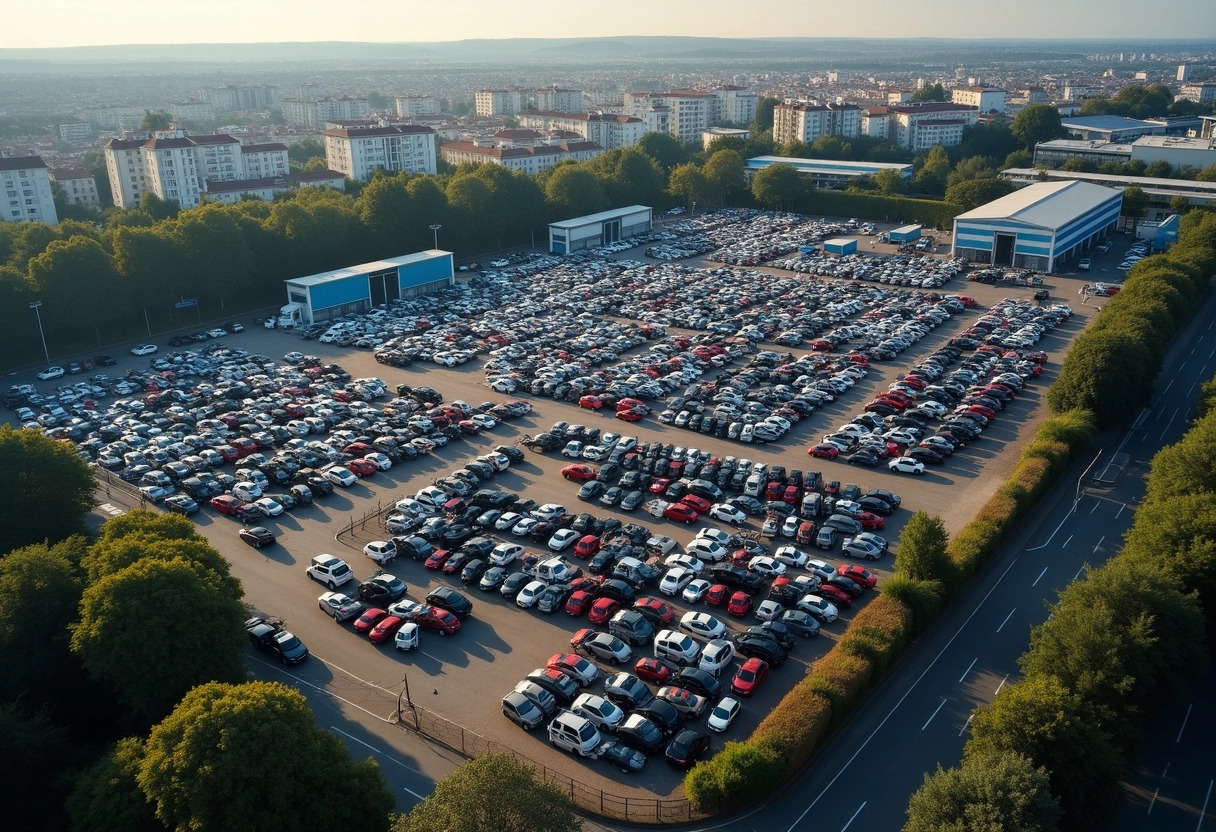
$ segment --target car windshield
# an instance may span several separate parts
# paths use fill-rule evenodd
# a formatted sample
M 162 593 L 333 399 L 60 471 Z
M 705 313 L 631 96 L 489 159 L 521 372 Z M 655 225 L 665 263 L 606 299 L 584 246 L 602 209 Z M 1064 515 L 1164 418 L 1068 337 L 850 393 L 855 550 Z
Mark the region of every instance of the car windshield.
M 715 718 L 722 719 L 726 719 L 730 717 L 731 711 L 727 708 L 720 706 L 714 708 L 713 715 Z
M 579 737 L 583 742 L 590 741 L 594 736 L 596 729 L 589 723 L 584 723 L 579 731 Z

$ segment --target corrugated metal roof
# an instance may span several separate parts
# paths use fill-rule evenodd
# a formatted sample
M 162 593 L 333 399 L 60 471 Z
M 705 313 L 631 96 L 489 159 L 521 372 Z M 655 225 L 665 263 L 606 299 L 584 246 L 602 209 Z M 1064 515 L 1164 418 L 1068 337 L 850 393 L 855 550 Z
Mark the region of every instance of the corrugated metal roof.
M 287 284 L 301 287 L 318 285 L 385 271 L 423 261 L 438 259 L 451 256 L 451 252 L 433 249 L 362 264 L 307 276 L 285 280 Z
M 1114 197 L 1122 196 L 1119 190 L 1081 182 L 1048 182 L 1029 185 L 1003 197 L 957 216 L 954 220 L 1013 220 L 1044 229 L 1053 230 L 1060 228 L 1082 215 L 1099 207 Z
M 632 214 L 651 211 L 650 207 L 639 205 L 625 207 L 583 216 L 566 220 L 550 223 L 549 228 L 568 230 L 599 222 L 620 218 Z

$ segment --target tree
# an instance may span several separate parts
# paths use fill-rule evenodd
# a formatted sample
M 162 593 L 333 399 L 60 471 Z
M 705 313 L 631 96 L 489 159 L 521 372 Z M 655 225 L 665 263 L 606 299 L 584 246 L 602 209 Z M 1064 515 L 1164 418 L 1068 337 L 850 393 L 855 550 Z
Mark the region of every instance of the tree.
M 751 185 L 751 192 L 756 201 L 768 208 L 779 210 L 788 209 L 807 193 L 805 178 L 790 164 L 778 163 L 763 168 L 754 174 Z
M 143 741 L 137 738 L 127 738 L 118 742 L 114 748 L 76 778 L 76 782 L 66 807 L 71 818 L 73 832 L 165 832 L 166 826 L 157 819 L 154 809 L 137 782 L 137 776 L 147 753 Z
M 163 199 L 148 190 L 142 196 L 140 202 L 140 210 L 152 217 L 155 222 L 176 217 L 180 211 L 180 205 L 177 201 Z
M 635 146 L 658 163 L 663 170 L 669 171 L 679 165 L 689 161 L 689 153 L 686 147 L 669 134 L 651 131 L 644 134 Z
M 608 199 L 602 187 L 592 172 L 579 165 L 560 165 L 553 169 L 545 184 L 546 199 L 552 213 L 560 218 L 570 218 L 603 211 L 608 208 Z
M 175 279 L 167 281 L 166 277 L 181 274 L 184 255 L 162 227 L 117 227 L 113 233 L 114 264 L 120 274 L 123 293 L 128 303 L 137 308 L 164 307 L 180 298 L 179 286 L 184 292 L 184 286 Z
M 745 741 L 741 742 L 727 742 L 719 753 L 695 766 L 685 778 L 685 791 L 690 802 L 703 811 L 720 811 L 731 801 L 743 796 L 756 799 L 773 791 L 784 781 L 787 773 L 785 758 L 768 742 Z
M 312 158 L 325 156 L 324 144 L 318 139 L 309 137 L 303 139 L 288 146 L 288 156 L 291 163 L 302 165 Z
M 1216 163 L 1200 169 L 1195 175 L 1195 180 L 1202 182 L 1216 182 Z
M 144 116 L 141 122 L 140 129 L 144 131 L 159 131 L 168 130 L 171 125 L 172 117 L 168 112 L 160 110 L 156 111 L 146 110 Z
M 668 179 L 668 191 L 671 195 L 679 198 L 686 205 L 698 201 L 705 202 L 710 194 L 710 186 L 700 168 L 695 164 L 690 162 L 677 166 L 671 173 Z
M 135 718 L 151 722 L 165 716 L 190 688 L 211 680 L 237 680 L 244 677 L 246 636 L 243 625 L 246 613 L 241 601 L 232 594 L 231 581 L 200 565 L 180 558 L 168 561 L 147 557 L 99 580 L 85 589 L 80 608 L 80 620 L 72 626 L 72 646 L 91 675 L 111 686 Z M 172 610 L 170 615 L 149 616 L 151 610 Z
M 957 205 L 965 211 L 978 207 L 1010 193 L 1014 190 L 1014 186 L 1008 180 L 998 179 L 973 179 L 959 182 L 947 188 L 945 195 L 945 201 L 953 205 Z
M 4 483 L 5 497 L 0 503 L 0 554 L 42 540 L 57 542 L 83 530 L 83 519 L 92 509 L 96 482 L 87 466 L 70 444 L 59 442 L 37 431 L 15 429 L 7 425 L 0 425 L 0 483 Z
M 1062 124 L 1058 109 L 1048 104 L 1032 104 L 1020 111 L 1015 117 L 1011 125 L 1011 130 L 1014 136 L 1026 150 L 1032 152 L 1037 144 L 1065 136 L 1067 132 Z
M 42 297 L 54 298 L 54 302 L 45 304 L 41 312 L 44 323 L 53 323 L 56 329 L 63 331 L 89 323 L 96 325 L 112 318 L 124 307 L 123 298 L 116 296 L 112 288 L 118 281 L 112 258 L 99 242 L 91 237 L 75 236 L 70 239 L 52 241 L 43 252 L 30 261 L 28 269 L 29 281 Z
M 943 102 L 947 100 L 949 96 L 942 84 L 929 84 L 924 86 L 912 95 L 910 100 L 915 103 L 926 102 Z
M 1148 195 L 1140 188 L 1136 186 L 1131 186 L 1123 190 L 1121 215 L 1130 219 L 1138 219 L 1143 216 L 1150 202 Z
M 720 204 L 727 204 L 731 193 L 746 190 L 746 180 L 744 172 L 744 160 L 737 151 L 723 150 L 715 153 L 707 160 L 702 170 L 712 190 L 718 194 Z
M 1169 209 L 1172 214 L 1182 215 L 1188 212 L 1191 208 L 1191 204 L 1189 198 L 1184 195 L 1180 194 L 1172 198 L 1169 203 Z
M 997 173 L 988 163 L 986 158 L 978 156 L 973 156 L 962 159 L 958 162 L 948 176 L 947 181 L 947 189 L 951 186 L 963 182 L 975 180 L 987 180 L 997 178 Z
M 18 703 L 0 703 L 0 775 L 4 794 L 9 798 L 5 803 L 5 828 L 17 830 L 62 828 L 64 821 L 61 814 L 67 785 L 63 764 L 72 758 L 73 750 L 63 728 L 51 722 L 43 713 L 27 714 Z M 6 665 L 5 673 L 12 669 Z
M 620 207 L 637 204 L 651 205 L 660 198 L 666 185 L 664 173 L 655 160 L 636 147 L 614 149 L 589 161 L 586 165 L 597 177 L 605 191 L 611 206 Z
M 181 214 L 177 221 L 174 238 L 184 258 L 182 278 L 192 295 L 230 296 L 252 279 L 254 272 L 254 256 L 240 225 L 225 205 L 207 204 Z M 332 245 L 332 235 L 339 229 L 328 225 L 327 230 Z
M 913 181 L 916 191 L 927 194 L 943 194 L 946 188 L 946 183 L 952 167 L 947 153 L 941 145 L 935 145 L 929 151 L 922 165 L 914 174 Z
M 910 798 L 907 821 L 902 832 L 1056 832 L 1062 812 L 1049 787 L 1047 772 L 1023 756 L 1013 753 L 967 755 L 959 768 L 942 769 L 940 765 L 934 775 L 925 774 L 924 785 Z
M 979 122 L 964 129 L 962 143 L 956 148 L 957 158 L 977 156 L 994 161 L 1004 158 L 1010 153 L 1019 149 L 1019 139 L 1013 134 L 1009 125 L 1001 120 Z
M 879 171 L 874 175 L 873 180 L 877 190 L 886 195 L 897 196 L 907 192 L 909 183 L 900 171 L 888 168 Z
M 948 536 L 941 516 L 930 515 L 921 509 L 911 516 L 900 533 L 898 554 L 896 560 L 896 571 L 898 575 L 917 581 L 940 581 L 949 587 L 955 578 L 953 565 L 947 552 Z
M 1144 173 L 1145 176 L 1153 178 L 1170 178 L 1174 172 L 1172 167 L 1166 160 L 1157 160 L 1146 166 Z
M 137 776 L 139 787 L 156 808 L 156 816 L 169 828 L 208 830 L 231 829 L 335 829 L 348 825 L 350 807 L 358 807 L 360 825 L 372 830 L 386 830 L 395 800 L 373 759 L 355 763 L 339 738 L 317 726 L 315 717 L 303 695 L 281 683 L 261 682 L 230 684 L 210 682 L 190 690 L 173 711 L 151 730 Z
M 772 97 L 763 96 L 758 98 L 755 117 L 749 128 L 754 136 L 773 129 L 775 107 L 781 103 L 780 99 Z
M 1093 713 L 1085 701 L 1065 688 L 1055 676 L 1037 675 L 1005 687 L 991 704 L 977 708 L 971 723 L 971 738 L 966 746 L 965 757 L 987 758 L 1013 753 L 1046 770 L 1050 780 L 1050 792 L 1059 797 L 1066 828 L 1089 829 L 1098 827 L 1120 803 L 1119 777 L 1122 762 L 1109 735 L 1096 726 Z
M 1078 409 L 1092 410 L 1100 427 L 1118 422 L 1136 412 L 1147 395 L 1156 371 L 1149 349 L 1144 343 L 1126 334 L 1103 329 L 1084 333 L 1075 340 L 1056 380 L 1048 390 L 1047 396 L 1052 412 L 1057 413 Z
M 462 764 L 456 771 L 439 781 L 430 795 L 394 824 L 393 832 L 578 832 L 583 825 L 570 798 L 550 784 L 538 782 L 531 767 L 504 753 L 487 753 Z

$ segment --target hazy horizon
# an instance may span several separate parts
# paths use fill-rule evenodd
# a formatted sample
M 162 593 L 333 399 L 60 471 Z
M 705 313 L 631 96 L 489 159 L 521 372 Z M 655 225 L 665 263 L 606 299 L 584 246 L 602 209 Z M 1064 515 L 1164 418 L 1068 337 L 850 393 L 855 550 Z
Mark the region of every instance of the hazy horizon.
M 746 6 L 723 0 L 617 0 L 611 3 L 585 2 L 575 15 L 539 19 L 516 4 L 481 0 L 449 0 L 441 6 L 425 4 L 405 10 L 384 0 L 369 0 L 354 7 L 359 14 L 335 15 L 333 7 L 310 0 L 265 0 L 252 4 L 219 0 L 184 16 L 180 7 L 166 15 L 164 5 L 146 0 L 116 0 L 102 5 L 73 0 L 51 0 L 50 6 L 27 4 L 6 11 L 0 49 L 139 45 L 358 42 L 387 44 L 436 43 L 482 39 L 677 36 L 729 38 L 788 38 L 792 37 L 902 39 L 925 38 L 961 39 L 1144 40 L 1216 38 L 1216 4 L 1208 0 L 1160 0 L 1151 8 L 1126 0 L 1077 0 L 1064 4 L 1049 0 L 1029 0 L 1016 4 L 985 6 L 981 19 L 972 4 L 957 0 L 927 0 L 914 4 L 875 0 L 861 7 L 823 0 L 753 0 Z

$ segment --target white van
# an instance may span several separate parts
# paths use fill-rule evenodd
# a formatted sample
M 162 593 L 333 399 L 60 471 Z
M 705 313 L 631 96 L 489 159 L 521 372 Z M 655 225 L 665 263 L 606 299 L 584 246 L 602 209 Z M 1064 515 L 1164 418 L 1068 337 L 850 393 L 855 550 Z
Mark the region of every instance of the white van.
M 699 669 L 706 671 L 716 677 L 720 677 L 724 670 L 730 667 L 734 657 L 734 649 L 732 643 L 726 639 L 716 639 L 709 642 L 704 648 L 698 665 Z
M 414 622 L 406 622 L 396 634 L 394 643 L 397 650 L 406 651 L 410 651 L 418 648 L 419 644 L 419 625 Z
M 655 658 L 666 660 L 681 666 L 697 664 L 701 653 L 701 644 L 688 635 L 671 630 L 662 630 L 655 637 L 653 652 Z
M 586 717 L 567 711 L 562 711 L 550 722 L 548 729 L 550 744 L 556 748 L 588 757 L 595 755 L 602 742 L 601 734 Z

